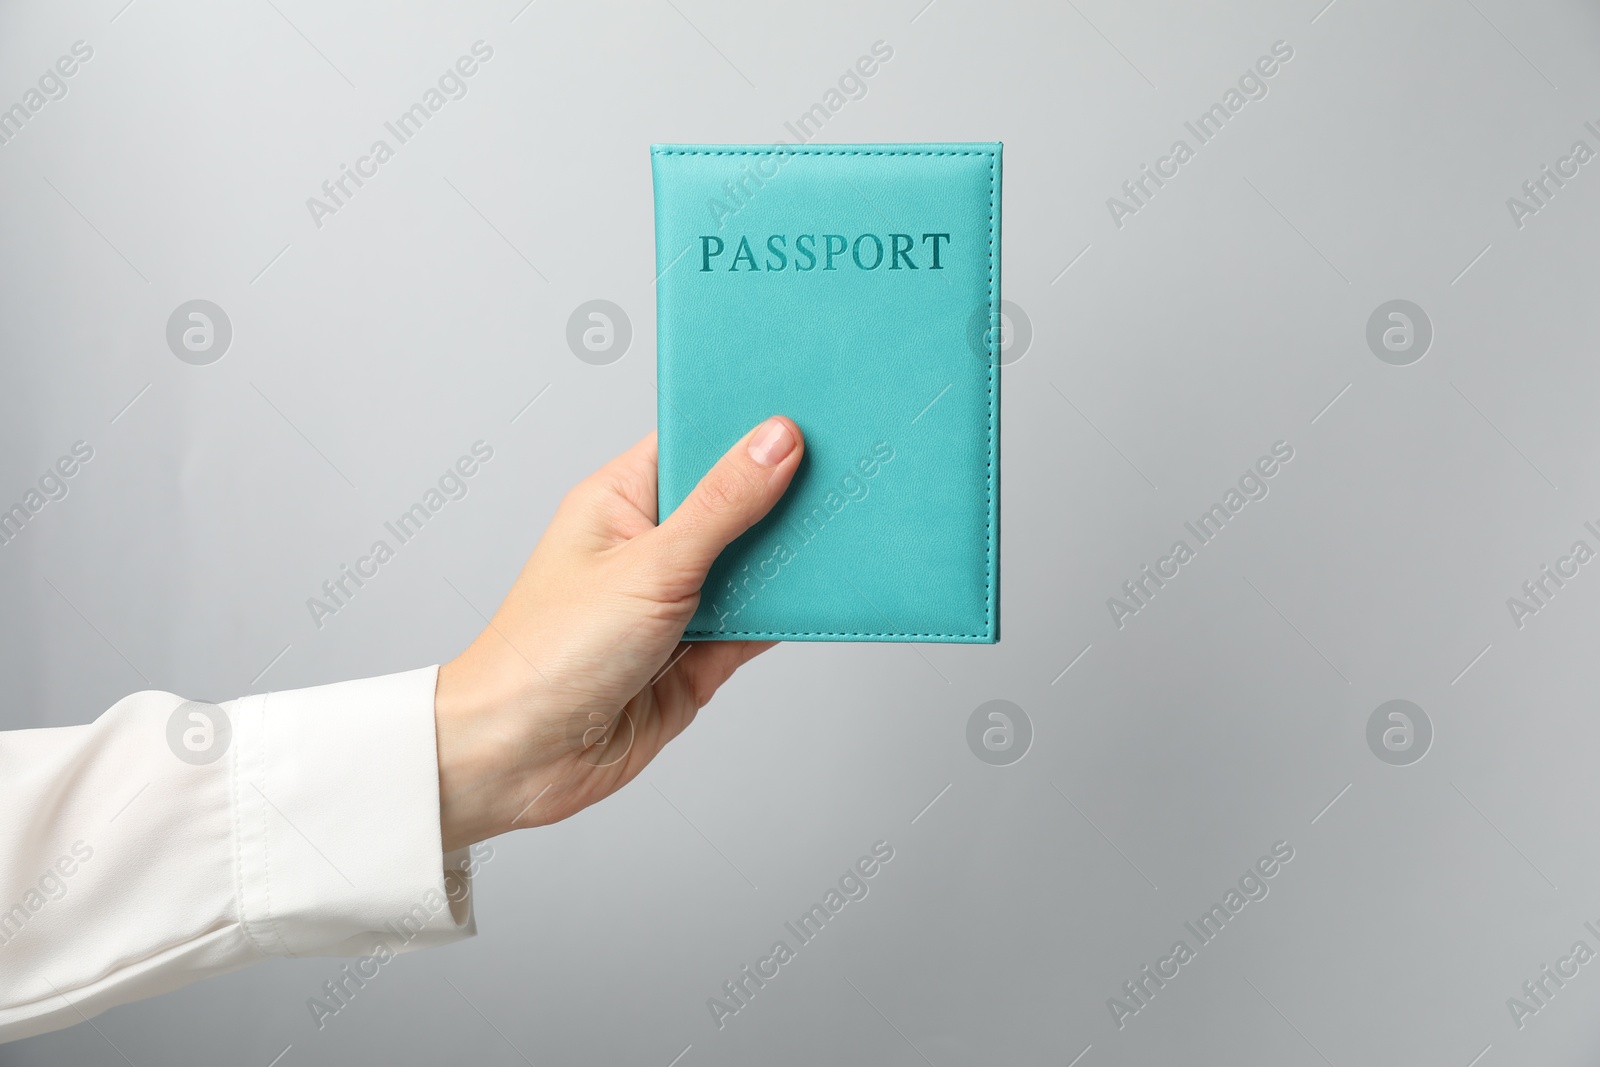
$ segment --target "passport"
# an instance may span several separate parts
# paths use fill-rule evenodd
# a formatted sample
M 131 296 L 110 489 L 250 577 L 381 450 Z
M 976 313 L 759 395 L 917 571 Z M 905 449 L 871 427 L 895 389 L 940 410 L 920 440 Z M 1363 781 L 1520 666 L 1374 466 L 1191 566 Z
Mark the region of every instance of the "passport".
M 726 450 L 770 414 L 789 415 L 805 435 L 805 453 L 792 485 L 770 514 L 726 549 L 712 567 L 684 639 L 992 643 L 999 637 L 999 494 L 1001 146 L 998 142 L 940 144 L 652 145 L 656 250 L 659 515 L 668 517 Z

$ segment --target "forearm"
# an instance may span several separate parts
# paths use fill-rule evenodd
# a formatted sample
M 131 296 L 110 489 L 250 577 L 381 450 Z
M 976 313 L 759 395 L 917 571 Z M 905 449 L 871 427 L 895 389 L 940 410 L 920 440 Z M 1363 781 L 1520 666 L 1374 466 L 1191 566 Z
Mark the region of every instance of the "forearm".
M 147 692 L 125 698 L 88 726 L 0 734 L 0 967 L 0 1041 L 71 1025 L 114 1005 L 156 994 L 275 955 L 369 954 L 389 923 L 425 914 L 425 926 L 393 952 L 471 933 L 470 905 L 458 881 L 447 887 L 440 838 L 433 705 L 434 670 L 252 697 L 217 706 L 187 703 L 171 693 Z

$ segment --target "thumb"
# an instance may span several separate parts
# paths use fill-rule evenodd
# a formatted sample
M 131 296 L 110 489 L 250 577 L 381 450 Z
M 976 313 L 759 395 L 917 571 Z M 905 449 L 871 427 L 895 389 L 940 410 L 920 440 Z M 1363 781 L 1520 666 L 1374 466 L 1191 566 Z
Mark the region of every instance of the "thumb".
M 712 468 L 670 516 L 645 537 L 675 573 L 698 589 L 716 558 L 726 546 L 766 515 L 787 490 L 803 454 L 803 440 L 796 423 L 784 416 L 772 416 L 744 436 Z

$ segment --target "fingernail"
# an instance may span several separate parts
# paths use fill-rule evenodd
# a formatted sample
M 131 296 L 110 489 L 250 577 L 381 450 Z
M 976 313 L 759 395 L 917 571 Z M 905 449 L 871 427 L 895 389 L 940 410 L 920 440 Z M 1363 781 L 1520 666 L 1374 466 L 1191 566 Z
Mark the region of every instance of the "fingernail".
M 773 467 L 785 459 L 795 447 L 795 438 L 784 422 L 778 419 L 768 419 L 756 432 L 751 439 L 748 447 L 751 458 L 761 467 Z

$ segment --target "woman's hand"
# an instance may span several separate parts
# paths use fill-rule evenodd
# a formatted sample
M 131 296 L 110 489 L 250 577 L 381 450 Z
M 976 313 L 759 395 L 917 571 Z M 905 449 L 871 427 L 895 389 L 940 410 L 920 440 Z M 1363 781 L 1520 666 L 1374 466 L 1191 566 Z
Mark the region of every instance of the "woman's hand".
M 512 829 L 558 822 L 610 794 L 634 777 L 693 717 L 737 668 L 773 642 L 701 642 L 679 646 L 709 568 L 723 548 L 767 513 L 790 485 L 804 447 L 795 423 L 781 416 L 766 420 L 732 448 L 663 524 L 657 521 L 657 443 L 655 432 L 570 490 L 509 593 L 487 627 L 462 654 L 439 670 L 436 706 L 443 848 L 447 852 Z

